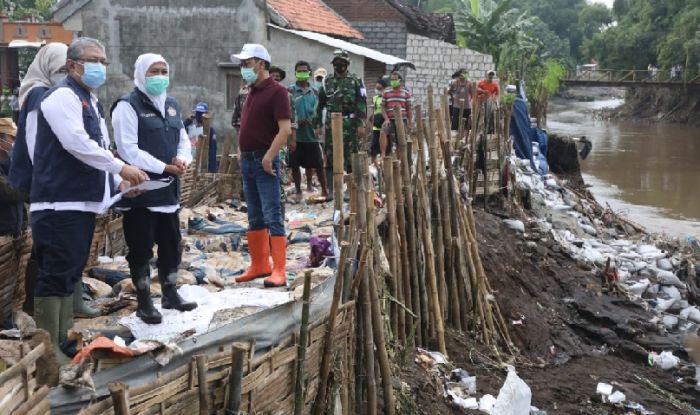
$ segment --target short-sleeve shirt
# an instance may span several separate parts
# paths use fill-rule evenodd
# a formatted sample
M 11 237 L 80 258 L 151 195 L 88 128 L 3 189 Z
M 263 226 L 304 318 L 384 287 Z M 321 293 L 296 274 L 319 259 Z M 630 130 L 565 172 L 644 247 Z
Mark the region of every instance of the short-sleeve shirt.
M 498 83 L 494 81 L 490 82 L 486 80 L 481 80 L 478 84 L 478 88 L 482 89 L 487 91 L 487 94 L 479 92 L 478 95 L 479 97 L 486 96 L 491 97 L 499 94 L 499 88 Z
M 267 150 L 271 145 L 279 131 L 278 121 L 287 119 L 291 119 L 291 108 L 287 89 L 281 84 L 269 78 L 257 85 L 251 87 L 243 108 L 239 136 L 239 146 L 241 151 L 247 151 Z

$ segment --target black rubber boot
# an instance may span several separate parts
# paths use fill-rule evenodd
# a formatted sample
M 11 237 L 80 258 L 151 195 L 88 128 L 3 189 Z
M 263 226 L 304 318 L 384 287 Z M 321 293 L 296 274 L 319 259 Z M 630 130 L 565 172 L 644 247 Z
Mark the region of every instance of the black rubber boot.
M 137 294 L 138 304 L 136 315 L 138 317 L 147 324 L 160 324 L 162 320 L 162 316 L 158 310 L 154 307 L 150 294 L 150 267 L 148 263 L 143 265 L 131 268 L 132 281 L 134 285 Z
M 177 271 L 175 270 L 169 271 L 159 270 L 159 279 L 161 284 L 162 294 L 162 298 L 161 305 L 163 309 L 175 309 L 179 311 L 191 311 L 197 307 L 197 302 L 185 302 L 183 298 L 178 294 L 176 285 L 177 277 Z

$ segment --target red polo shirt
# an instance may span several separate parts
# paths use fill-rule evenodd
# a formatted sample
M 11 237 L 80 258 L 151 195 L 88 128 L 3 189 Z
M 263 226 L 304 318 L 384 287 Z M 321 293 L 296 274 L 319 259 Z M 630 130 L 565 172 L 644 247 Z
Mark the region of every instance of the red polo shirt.
M 239 135 L 239 149 L 244 152 L 269 149 L 279 131 L 278 124 L 279 120 L 291 119 L 291 111 L 288 93 L 285 87 L 271 78 L 268 78 L 258 85 L 252 86 L 243 106 Z

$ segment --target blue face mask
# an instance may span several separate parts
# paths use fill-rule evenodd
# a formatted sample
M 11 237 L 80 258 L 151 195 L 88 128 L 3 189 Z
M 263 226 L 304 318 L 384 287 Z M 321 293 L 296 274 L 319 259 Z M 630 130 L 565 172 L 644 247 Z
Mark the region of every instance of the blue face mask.
M 82 82 L 90 88 L 96 89 L 103 85 L 106 80 L 106 67 L 101 63 L 95 63 L 87 62 L 83 64 L 84 69 L 84 73 L 81 77 Z
M 256 73 L 255 72 L 252 68 L 241 68 L 241 75 L 244 81 L 248 84 L 252 84 L 256 81 L 257 77 Z

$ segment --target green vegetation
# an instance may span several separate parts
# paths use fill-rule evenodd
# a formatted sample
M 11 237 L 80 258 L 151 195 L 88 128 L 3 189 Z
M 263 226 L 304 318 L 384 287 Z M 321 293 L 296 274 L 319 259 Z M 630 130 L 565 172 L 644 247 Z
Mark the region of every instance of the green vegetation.
M 8 13 L 9 17 L 14 20 L 24 20 L 30 18 L 40 21 L 49 21 L 51 17 L 50 9 L 58 0 L 0 0 L 0 9 Z
M 597 58 L 602 67 L 616 69 L 646 69 L 650 63 L 664 70 L 676 65 L 682 65 L 693 75 L 697 74 L 700 61 L 700 0 L 672 1 L 644 0 L 615 0 L 613 11 L 617 25 L 594 35 L 583 43 L 583 54 L 588 58 Z

